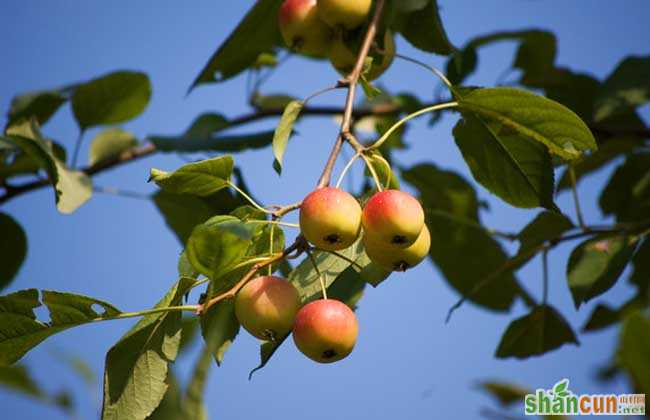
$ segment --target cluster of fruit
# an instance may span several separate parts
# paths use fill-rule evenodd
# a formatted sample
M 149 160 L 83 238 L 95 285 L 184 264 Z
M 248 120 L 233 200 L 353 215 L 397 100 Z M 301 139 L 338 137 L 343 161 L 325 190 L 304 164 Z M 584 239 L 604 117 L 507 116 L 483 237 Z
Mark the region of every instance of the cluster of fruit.
M 352 71 L 359 53 L 352 47 L 358 39 L 359 31 L 355 31 L 367 21 L 372 5 L 372 0 L 285 0 L 279 11 L 279 26 L 283 37 L 288 47 L 304 55 L 316 57 L 327 57 L 337 71 L 346 76 Z M 395 45 L 394 38 L 391 32 L 387 31 L 384 36 L 382 52 L 378 55 L 376 49 L 370 55 L 373 59 L 370 69 L 364 74 L 367 80 L 374 80 L 384 73 L 393 61 L 395 53 Z
M 354 197 L 341 189 L 328 187 L 315 190 L 304 199 L 300 209 L 300 226 L 302 235 L 317 248 L 329 251 L 342 250 L 354 244 L 363 230 L 363 241 L 367 255 L 375 263 L 389 271 L 403 271 L 421 262 L 428 253 L 430 245 L 430 235 L 424 220 L 424 212 L 418 200 L 409 194 L 398 190 L 388 190 L 376 193 L 368 200 L 363 209 Z M 264 276 L 252 280 L 238 293 L 235 303 L 236 315 L 242 326 L 255 337 L 266 340 L 278 339 L 293 331 L 294 342 L 300 351 L 312 360 L 323 363 L 336 362 L 350 354 L 356 342 L 358 327 L 356 316 L 348 306 L 341 302 L 330 299 L 317 300 L 302 307 L 298 293 L 294 286 L 285 279 L 272 276 Z

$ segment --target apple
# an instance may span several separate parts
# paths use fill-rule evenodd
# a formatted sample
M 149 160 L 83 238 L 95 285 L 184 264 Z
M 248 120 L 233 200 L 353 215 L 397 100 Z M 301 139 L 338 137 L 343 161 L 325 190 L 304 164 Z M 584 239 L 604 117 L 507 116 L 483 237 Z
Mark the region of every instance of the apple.
M 349 30 L 359 27 L 367 18 L 370 12 L 372 4 L 372 0 L 317 0 L 319 17 L 333 28 L 343 28 Z
M 285 279 L 273 276 L 260 276 L 247 283 L 238 293 L 235 300 L 235 314 L 241 325 L 252 335 L 260 339 L 273 341 L 282 337 L 290 332 L 293 326 L 295 317 L 300 307 L 300 300 L 299 295 L 295 287 Z
M 331 363 L 347 357 L 352 351 L 356 343 L 358 332 L 358 324 L 354 312 L 346 305 L 340 301 L 329 299 L 325 299 L 312 302 L 304 306 L 297 314 L 293 330 L 293 338 L 298 349 L 309 358 L 320 363 Z
M 343 38 L 339 36 L 332 43 L 329 53 L 329 58 L 332 65 L 339 73 L 345 76 L 349 74 L 353 69 L 358 57 L 358 52 L 351 49 L 345 42 Z M 396 49 L 393 35 L 388 30 L 385 34 L 384 47 L 385 54 L 373 53 L 372 50 L 369 55 L 373 60 L 370 68 L 365 74 L 365 78 L 369 81 L 377 79 L 389 68 L 393 61 Z
M 405 248 L 397 249 L 376 243 L 364 236 L 364 244 L 366 253 L 372 262 L 389 271 L 405 271 L 419 264 L 427 255 L 429 251 L 431 243 L 430 232 L 425 224 L 417 240 L 411 245 Z
M 332 37 L 332 30 L 318 17 L 316 0 L 285 0 L 279 9 L 278 20 L 280 31 L 287 46 L 296 51 L 303 54 L 319 57 L 323 57 L 327 56 Z
M 347 248 L 355 242 L 359 236 L 361 225 L 361 208 L 357 200 L 350 194 L 340 189 L 331 187 L 326 187 L 315 190 L 304 199 L 301 205 L 299 218 L 301 231 L 305 238 L 317 247 L 326 250 L 333 251 Z
M 363 209 L 362 222 L 365 234 L 369 240 L 379 245 L 390 248 L 405 248 L 414 243 L 419 236 L 424 226 L 424 211 L 418 200 L 408 193 L 398 190 L 387 190 L 374 194 L 367 202 Z

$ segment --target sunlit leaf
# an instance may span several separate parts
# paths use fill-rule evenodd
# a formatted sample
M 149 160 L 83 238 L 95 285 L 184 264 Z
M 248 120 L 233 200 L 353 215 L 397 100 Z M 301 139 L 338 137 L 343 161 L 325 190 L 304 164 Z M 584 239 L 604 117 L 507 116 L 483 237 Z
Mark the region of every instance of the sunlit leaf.
M 282 170 L 283 160 L 288 142 L 293 130 L 293 127 L 304 105 L 304 103 L 300 101 L 291 101 L 286 107 L 279 123 L 275 131 L 273 139 L 273 153 L 275 158 L 274 167 L 279 175 Z
M 94 126 L 122 123 L 134 118 L 142 113 L 148 104 L 151 96 L 151 86 L 148 76 L 144 73 L 129 71 L 118 71 L 106 75 L 77 86 L 72 97 L 72 107 L 75 118 L 82 129 Z
M 234 163 L 231 156 L 226 155 L 193 163 L 186 164 L 177 170 L 171 173 L 156 169 L 151 169 L 150 181 L 154 181 L 157 185 L 166 191 L 176 194 L 189 194 L 199 196 L 208 196 L 228 186 L 232 175 Z
M 110 128 L 99 133 L 91 142 L 89 154 L 89 164 L 94 165 L 100 162 L 117 157 L 123 152 L 139 144 L 136 138 L 132 133 L 119 128 Z

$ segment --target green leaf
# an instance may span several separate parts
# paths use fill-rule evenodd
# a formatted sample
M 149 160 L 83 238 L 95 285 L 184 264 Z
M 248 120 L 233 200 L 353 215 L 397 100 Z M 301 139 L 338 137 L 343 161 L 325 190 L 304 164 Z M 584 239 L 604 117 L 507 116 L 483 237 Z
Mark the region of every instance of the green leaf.
M 567 160 L 573 160 L 579 157 L 584 150 L 597 150 L 596 141 L 586 124 L 573 112 L 555 101 L 521 90 L 510 88 L 488 88 L 474 90 L 457 99 L 462 110 L 469 111 L 481 116 L 490 122 L 494 122 L 522 136 L 539 142 L 547 146 L 551 152 Z
M 643 105 L 650 101 L 650 81 L 648 77 L 650 73 L 650 56 L 639 57 L 635 56 L 629 56 L 622 61 L 611 75 L 605 81 L 598 97 L 594 116 L 596 121 L 601 121 L 613 115 L 629 112 L 633 108 Z
M 616 310 L 605 304 L 599 304 L 595 307 L 588 320 L 583 327 L 581 331 L 585 332 L 598 331 L 613 325 L 626 318 L 627 315 L 639 310 L 644 306 L 641 300 L 635 297 L 631 299 Z
M 63 392 L 56 394 L 49 394 L 45 391 L 35 382 L 27 368 L 21 365 L 15 366 L 0 366 L 0 386 L 24 396 L 33 398 L 43 403 L 56 406 L 66 411 L 71 414 L 71 408 L 70 397 L 67 392 Z
M 175 360 L 179 347 L 182 323 L 181 312 L 174 311 L 145 316 L 110 349 L 106 357 L 104 380 L 104 396 L 102 412 L 102 420 L 119 419 L 144 419 L 152 413 L 160 403 L 168 387 L 168 364 Z M 194 283 L 193 279 L 181 278 L 154 308 L 161 308 L 178 305 Z
M 531 392 L 527 389 L 523 388 L 519 386 L 508 383 L 496 382 L 489 381 L 480 383 L 479 387 L 498 400 L 499 403 L 503 406 L 509 406 L 523 402 L 526 395 Z
M 73 327 L 100 319 L 110 319 L 118 316 L 121 312 L 108 303 L 85 296 L 51 291 L 43 291 L 40 300 L 38 289 L 28 289 L 0 297 L 0 366 L 13 364 L 25 355 L 24 354 L 50 336 Z M 50 322 L 42 322 L 37 319 L 33 309 L 46 305 L 50 315 Z M 105 312 L 99 313 L 93 309 L 93 305 L 99 305 Z
M 616 282 L 630 261 L 635 251 L 636 243 L 631 241 L 628 237 L 614 237 L 610 238 L 600 237 L 601 238 L 590 239 L 577 246 L 572 252 L 567 265 L 567 278 L 576 308 L 610 289 Z
M 475 179 L 487 189 L 513 206 L 525 208 L 544 207 L 550 209 L 558 208 L 553 201 L 554 173 L 550 156 L 545 146 L 521 135 L 495 121 L 491 121 L 466 113 L 454 129 L 453 133 L 458 146 Z
M 71 213 L 87 201 L 92 196 L 92 184 L 90 178 L 82 172 L 70 170 L 53 152 L 52 147 L 46 143 L 41 135 L 35 119 L 9 128 L 5 139 L 17 146 L 25 153 L 29 155 L 40 167 L 46 171 L 50 180 L 54 186 L 57 207 L 60 212 L 67 214 Z
M 274 46 L 281 44 L 281 38 L 276 17 L 282 0 L 266 0 L 256 2 L 236 28 L 226 40 L 211 57 L 192 84 L 189 91 L 201 84 L 224 81 L 235 76 L 255 64 L 260 54 L 272 52 Z
M 171 369 L 168 374 L 168 388 L 160 404 L 148 418 L 147 416 L 147 420 L 179 420 L 183 419 L 183 410 L 182 406 L 183 404 L 181 390 L 177 380 Z
M 222 189 L 214 194 L 204 197 L 198 197 L 186 194 L 175 194 L 162 190 L 156 192 L 153 196 L 153 201 L 164 218 L 167 225 L 174 233 L 182 245 L 185 245 L 193 229 L 198 225 L 204 222 L 215 214 L 227 214 L 229 213 L 245 202 L 238 196 L 225 189 Z
M 599 205 L 605 215 L 615 215 L 618 221 L 634 221 L 647 219 L 650 212 L 650 153 L 631 155 L 625 162 L 618 167 L 603 190 L 599 199 Z
M 571 343 L 580 345 L 571 327 L 563 317 L 551 306 L 543 305 L 535 308 L 528 314 L 512 322 L 508 327 L 503 336 L 496 352 L 496 358 L 503 358 L 513 357 L 522 359 L 543 354 L 556 349 L 565 344 Z
M 261 111 L 274 111 L 280 109 L 284 109 L 292 102 L 297 100 L 295 97 L 283 94 L 267 95 L 262 95 L 258 93 L 253 96 L 252 101 L 252 106 Z
M 428 52 L 432 52 L 441 55 L 448 55 L 455 51 L 455 48 L 449 39 L 441 21 L 438 4 L 437 0 L 429 0 L 425 8 L 421 8 L 421 3 L 410 8 L 415 11 L 401 15 L 399 21 L 399 31 L 410 44 L 419 49 Z
M 171 173 L 156 169 L 151 169 L 150 181 L 154 181 L 157 185 L 166 191 L 176 194 L 190 194 L 203 197 L 210 195 L 220 190 L 229 186 L 234 164 L 232 157 L 228 155 L 223 156 L 187 164 L 175 171 Z
M 293 270 L 288 279 L 297 288 L 302 304 L 321 298 L 321 286 L 318 273 L 316 271 L 310 259 L 306 258 Z M 313 254 L 314 259 L 323 277 L 324 282 L 327 288 L 335 281 L 337 277 L 347 269 L 351 264 L 350 262 L 333 254 L 322 251 L 314 251 Z M 361 241 L 358 241 L 350 247 L 337 252 L 352 261 L 356 261 L 365 255 Z
M 376 172 L 380 182 L 385 189 L 400 189 L 400 181 L 395 175 L 388 161 L 377 151 L 373 151 L 368 160 Z M 366 166 L 366 176 L 372 176 Z
M 553 393 L 557 395 L 561 395 L 565 393 L 567 389 L 569 381 L 565 379 L 556 384 L 553 388 Z
M 249 247 L 252 243 L 254 227 L 246 224 L 233 217 L 224 216 L 218 224 L 210 221 L 195 227 L 187 243 L 185 252 L 192 266 L 200 273 L 214 280 L 234 266 L 243 260 Z
M 44 91 L 30 92 L 14 97 L 12 100 L 8 114 L 6 127 L 11 126 L 23 120 L 28 120 L 34 117 L 40 125 L 44 125 L 58 110 L 69 98 L 65 91 L 61 90 L 48 90 Z
M 640 295 L 646 295 L 650 286 L 650 236 L 646 235 L 633 258 L 633 271 L 629 278 L 630 282 L 638 287 Z
M 461 294 L 475 303 L 497 311 L 508 311 L 520 289 L 512 272 L 502 270 L 508 259 L 500 244 L 492 238 L 480 224 L 478 216 L 478 201 L 471 185 L 460 176 L 452 172 L 442 171 L 432 165 L 421 164 L 402 173 L 404 179 L 418 189 L 425 212 L 427 225 L 433 238 L 430 253 L 431 258 L 449 284 Z M 490 281 L 490 287 L 480 286 L 495 273 L 499 274 Z M 473 257 L 468 261 L 468 254 Z
M 623 137 L 609 140 L 599 146 L 599 150 L 594 152 L 580 160 L 573 166 L 577 182 L 583 177 L 600 169 L 622 155 L 632 152 L 635 148 L 639 146 L 639 139 L 632 137 Z M 562 191 L 571 188 L 571 180 L 568 168 L 563 174 L 557 186 L 558 191 Z
M 650 352 L 650 319 L 643 316 L 641 312 L 637 312 L 627 317 L 623 324 L 619 344 L 617 358 L 619 362 L 631 377 L 636 386 L 639 391 L 646 394 L 650 393 L 650 358 L 647 357 Z
M 293 127 L 304 105 L 304 103 L 300 101 L 292 101 L 286 106 L 281 119 L 275 131 L 272 143 L 273 153 L 275 158 L 274 167 L 279 174 L 281 174 L 284 154 L 290 137 L 293 131 Z
M 0 291 L 10 284 L 18 272 L 26 256 L 27 250 L 27 238 L 25 233 L 21 226 L 9 215 L 4 213 L 0 213 L 0 231 L 2 234 L 0 237 L 0 255 L 2 255 L 2 264 L 0 264 Z
M 116 124 L 130 120 L 141 114 L 149 103 L 152 88 L 148 76 L 144 73 L 128 71 L 117 71 L 77 86 L 72 97 L 72 109 L 76 120 L 82 130 L 92 126 Z
M 114 158 L 118 156 L 123 152 L 137 146 L 138 142 L 135 136 L 129 132 L 119 128 L 110 128 L 101 132 L 92 140 L 89 153 L 89 164 L 92 166 L 100 162 Z
M 234 308 L 234 300 L 223 301 L 211 307 L 206 314 L 201 317 L 201 331 L 210 355 L 208 360 L 214 358 L 218 366 L 223 362 L 224 355 L 236 337 L 240 329 L 240 325 L 235 315 Z
M 347 304 L 352 310 L 356 310 L 358 303 L 362 297 L 366 286 L 366 281 L 355 268 L 354 266 L 350 266 L 345 270 L 343 271 L 331 285 L 327 288 L 328 298 L 338 300 Z
M 159 150 L 163 152 L 181 152 L 188 153 L 206 151 L 229 152 L 238 152 L 248 150 L 264 148 L 272 143 L 274 135 L 274 131 L 265 131 L 260 133 L 239 135 L 209 137 L 175 137 L 153 136 L 148 138 L 156 147 Z
M 204 113 L 197 117 L 183 135 L 186 138 L 202 138 L 207 137 L 219 131 L 226 129 L 229 124 L 228 120 L 223 114 L 209 113 Z
M 14 366 L 0 366 L 0 386 L 30 397 L 41 398 L 45 398 L 45 393 L 32 378 L 26 367 L 21 365 Z
M 545 212 L 537 214 L 536 218 L 523 228 L 517 237 L 520 242 L 520 246 L 515 259 L 521 259 L 521 265 L 523 265 L 535 255 L 535 249 L 542 245 L 546 242 L 560 237 L 563 233 L 575 228 L 571 220 L 562 214 L 554 212 Z

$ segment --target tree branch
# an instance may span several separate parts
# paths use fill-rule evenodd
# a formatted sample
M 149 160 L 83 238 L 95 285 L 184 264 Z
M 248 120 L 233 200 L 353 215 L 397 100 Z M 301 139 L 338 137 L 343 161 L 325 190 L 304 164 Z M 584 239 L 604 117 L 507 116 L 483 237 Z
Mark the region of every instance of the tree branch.
M 351 73 L 347 76 L 348 92 L 344 109 L 341 128 L 318 183 L 317 188 L 321 188 L 329 185 L 331 180 L 331 176 L 334 166 L 342 147 L 343 141 L 347 140 L 352 144 L 356 144 L 356 140 L 351 139 L 350 134 L 356 90 L 366 58 L 374 41 L 384 4 L 384 0 L 377 0 L 374 15 L 366 33 L 365 37 L 354 67 Z

